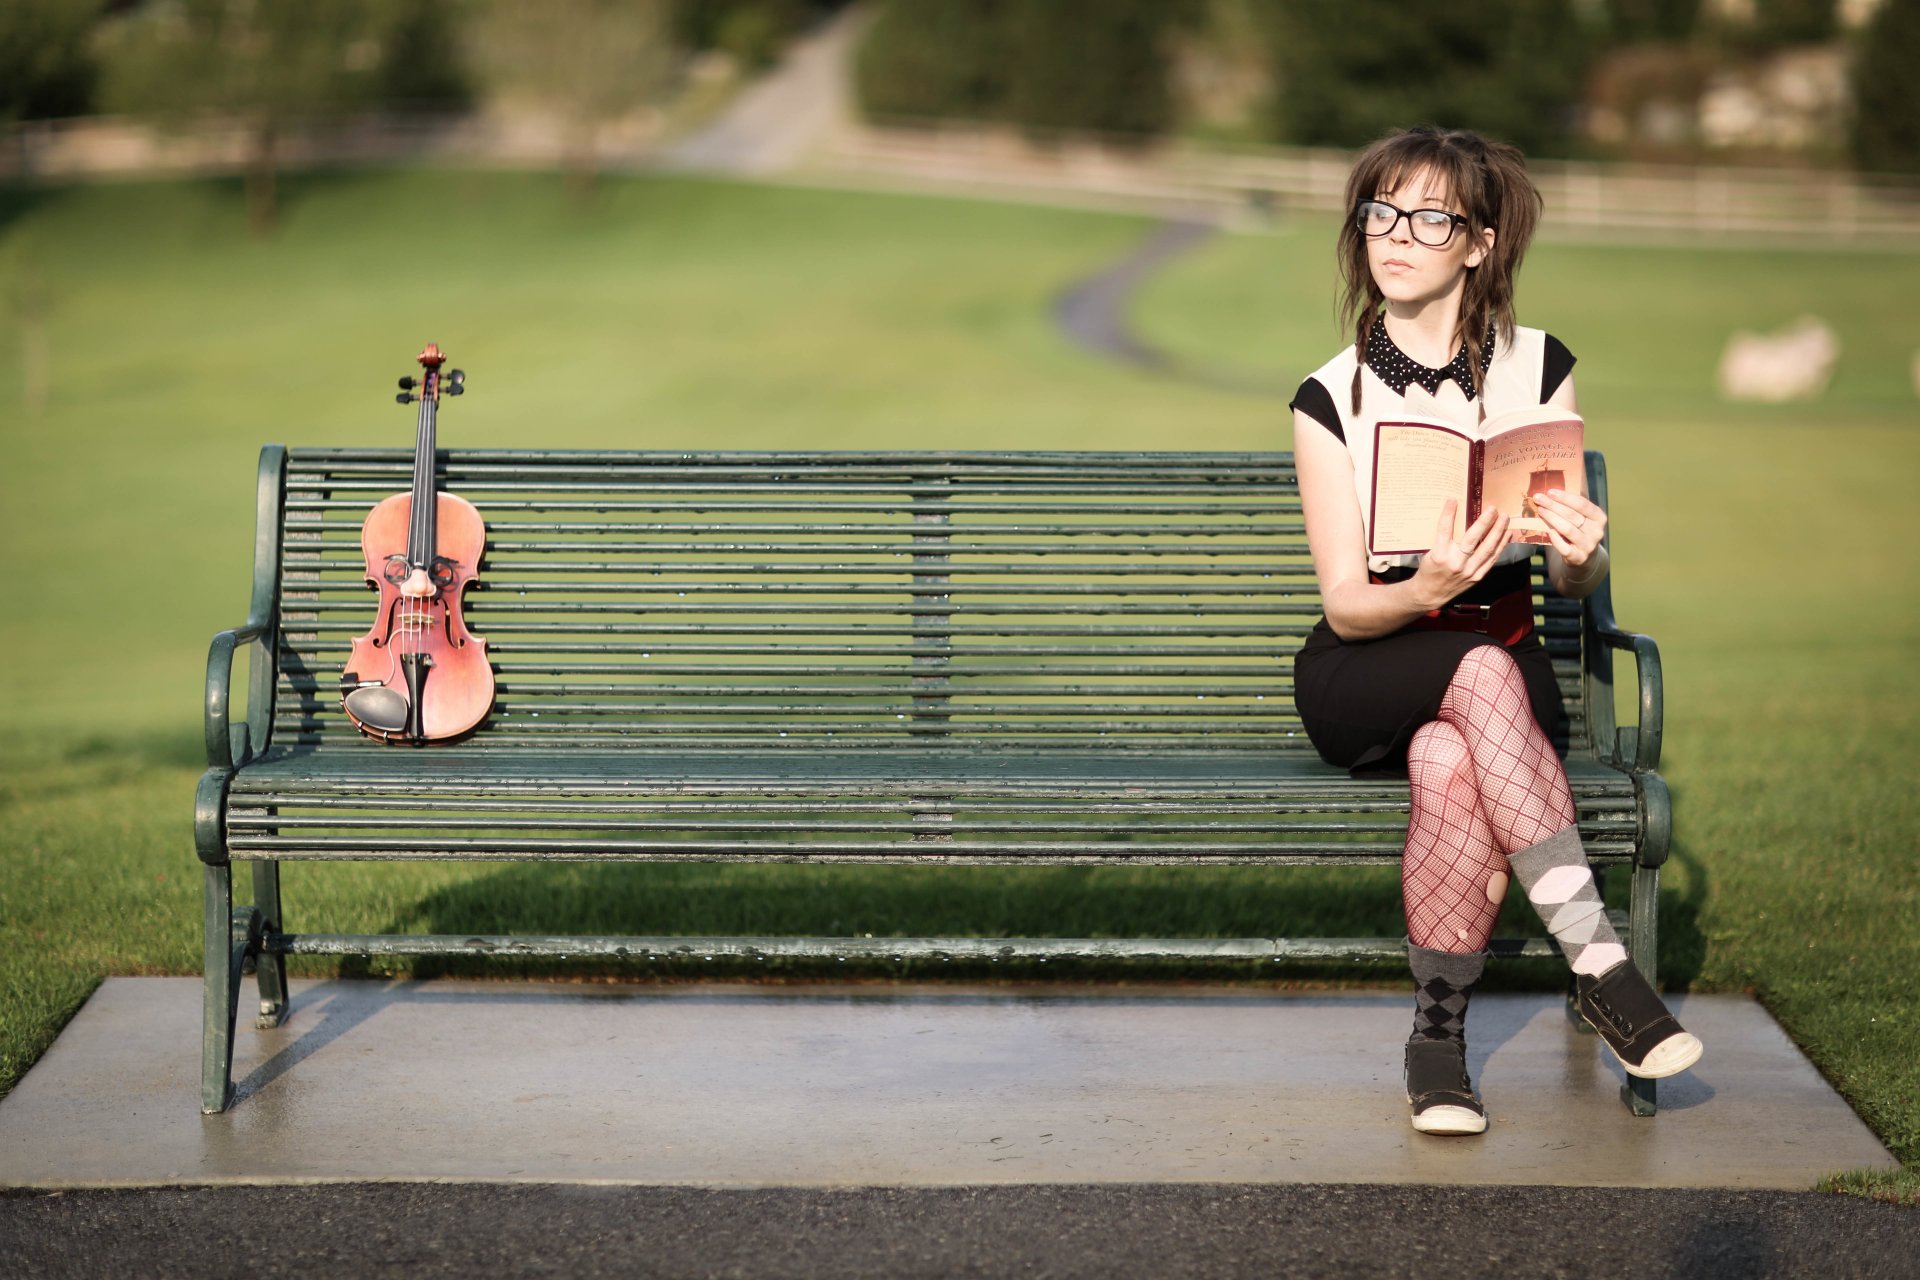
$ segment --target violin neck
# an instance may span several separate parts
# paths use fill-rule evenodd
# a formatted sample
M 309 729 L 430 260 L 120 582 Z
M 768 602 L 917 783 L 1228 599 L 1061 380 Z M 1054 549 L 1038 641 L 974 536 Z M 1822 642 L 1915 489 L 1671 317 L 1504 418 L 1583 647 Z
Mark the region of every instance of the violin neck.
M 437 502 L 435 498 L 434 475 L 436 448 L 436 415 L 439 372 L 429 370 L 419 405 L 407 559 L 410 567 L 430 569 L 435 555 Z

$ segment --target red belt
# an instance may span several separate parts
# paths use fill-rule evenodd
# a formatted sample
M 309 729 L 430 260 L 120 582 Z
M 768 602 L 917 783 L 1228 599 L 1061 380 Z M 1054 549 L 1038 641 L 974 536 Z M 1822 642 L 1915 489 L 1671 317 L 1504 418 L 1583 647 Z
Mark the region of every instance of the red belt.
M 1512 646 L 1531 633 L 1534 625 L 1531 590 L 1517 590 L 1485 604 L 1451 603 L 1413 618 L 1407 629 L 1460 631 L 1485 634 L 1504 646 Z

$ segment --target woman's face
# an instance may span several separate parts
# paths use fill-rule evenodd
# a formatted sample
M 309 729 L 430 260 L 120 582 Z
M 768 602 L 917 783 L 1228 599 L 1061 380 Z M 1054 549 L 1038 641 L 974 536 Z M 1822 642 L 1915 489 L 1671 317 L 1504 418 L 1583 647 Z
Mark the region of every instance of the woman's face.
M 1460 289 L 1466 270 L 1479 265 L 1494 237 L 1489 229 L 1482 238 L 1473 237 L 1465 225 L 1455 224 L 1448 242 L 1437 248 L 1421 242 L 1435 238 L 1431 229 L 1423 229 L 1417 238 L 1410 217 L 1399 217 L 1385 234 L 1366 238 L 1369 268 L 1374 281 L 1388 302 L 1416 305 L 1444 297 Z M 1403 177 L 1395 188 L 1376 191 L 1372 198 L 1405 211 L 1438 210 L 1460 214 L 1443 179 L 1428 169 L 1419 169 Z

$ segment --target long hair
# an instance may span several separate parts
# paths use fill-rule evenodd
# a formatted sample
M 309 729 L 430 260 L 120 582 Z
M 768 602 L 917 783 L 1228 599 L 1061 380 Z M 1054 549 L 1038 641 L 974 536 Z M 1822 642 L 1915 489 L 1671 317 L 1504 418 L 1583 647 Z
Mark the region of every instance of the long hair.
M 1469 221 L 1463 233 L 1478 242 L 1489 227 L 1496 233 L 1492 249 L 1467 275 L 1454 344 L 1468 346 L 1476 399 L 1481 399 L 1488 355 L 1483 342 L 1492 327 L 1502 341 L 1511 342 L 1514 328 L 1513 300 L 1514 280 L 1541 213 L 1543 200 L 1527 173 L 1520 149 L 1465 130 L 1444 130 L 1423 126 L 1395 132 L 1373 143 L 1358 158 L 1349 177 L 1346 193 L 1347 218 L 1337 240 L 1342 277 L 1341 319 L 1354 335 L 1357 365 L 1352 387 L 1352 412 L 1360 412 L 1361 388 L 1360 365 L 1364 365 L 1367 339 L 1384 306 L 1384 297 L 1373 279 L 1367 260 L 1366 238 L 1352 215 L 1359 201 L 1399 188 L 1406 178 L 1424 169 L 1432 172 L 1444 183 L 1458 212 Z

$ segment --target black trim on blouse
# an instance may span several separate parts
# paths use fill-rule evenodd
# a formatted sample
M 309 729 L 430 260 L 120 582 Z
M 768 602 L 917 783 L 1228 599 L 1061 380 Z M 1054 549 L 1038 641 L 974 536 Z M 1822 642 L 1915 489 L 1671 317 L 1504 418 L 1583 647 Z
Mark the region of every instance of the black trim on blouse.
M 1325 427 L 1338 439 L 1345 443 L 1344 432 L 1336 406 L 1327 388 L 1316 379 L 1309 377 L 1303 381 L 1288 409 L 1302 412 Z
M 1542 384 L 1540 399 L 1543 404 L 1547 402 L 1569 375 L 1577 359 L 1564 344 L 1551 334 L 1545 335 Z
M 1339 413 L 1329 390 L 1315 378 L 1309 377 L 1302 382 L 1288 406 L 1290 410 L 1304 413 L 1345 443 L 1345 437 Z M 1543 369 L 1540 402 L 1544 404 L 1567 378 L 1577 359 L 1562 342 L 1549 333 L 1544 337 Z M 1433 378 L 1434 391 L 1444 376 L 1456 376 L 1453 364 L 1445 370 L 1426 370 L 1428 374 L 1440 375 Z M 1471 371 L 1457 379 L 1471 399 Z M 1417 379 L 1407 378 L 1393 389 L 1404 396 L 1405 386 Z M 1455 360 L 1454 365 L 1462 365 L 1467 351 L 1463 345 Z M 1392 387 L 1393 380 L 1382 377 Z

